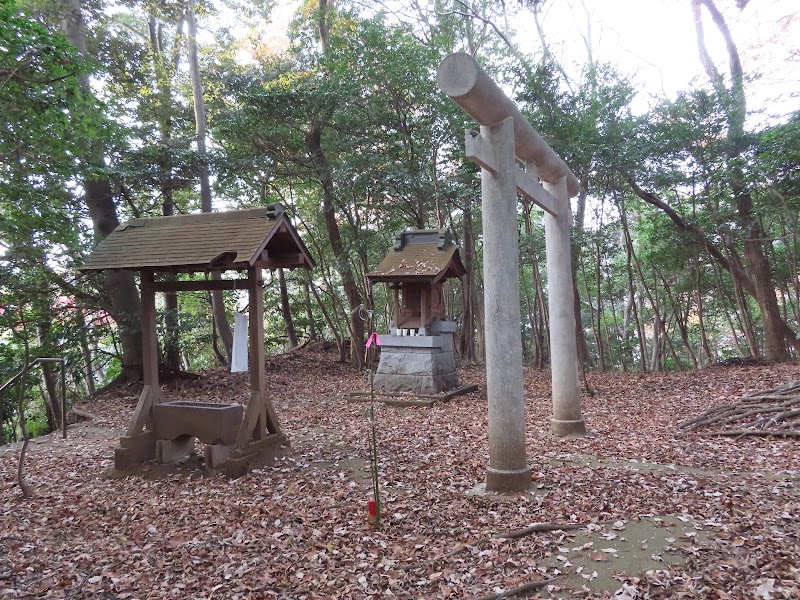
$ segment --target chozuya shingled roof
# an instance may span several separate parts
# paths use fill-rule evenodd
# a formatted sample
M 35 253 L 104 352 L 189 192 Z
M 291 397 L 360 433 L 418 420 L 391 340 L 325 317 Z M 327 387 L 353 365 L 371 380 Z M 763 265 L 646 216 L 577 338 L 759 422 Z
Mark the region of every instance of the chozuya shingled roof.
M 452 241 L 448 230 L 411 230 L 396 233 L 394 247 L 374 270 L 366 275 L 371 282 L 427 281 L 433 284 L 445 278 L 464 276 L 466 270 L 460 258 L 458 249 Z
M 279 203 L 252 209 L 162 217 L 133 219 L 120 225 L 94 249 L 81 270 L 125 269 L 134 270 L 148 269 L 170 271 L 244 270 L 253 267 L 274 268 L 313 267 L 315 262 Z

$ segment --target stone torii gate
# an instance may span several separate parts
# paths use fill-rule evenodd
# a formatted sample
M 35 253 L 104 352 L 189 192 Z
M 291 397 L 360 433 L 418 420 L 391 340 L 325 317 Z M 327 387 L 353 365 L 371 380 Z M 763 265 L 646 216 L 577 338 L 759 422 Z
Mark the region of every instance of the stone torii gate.
M 480 124 L 480 133 L 466 130 L 466 157 L 481 166 L 482 212 L 491 217 L 483 219 L 486 357 L 490 460 L 486 476 L 486 489 L 490 491 L 515 492 L 527 489 L 531 481 L 525 446 L 525 425 L 520 320 L 517 215 L 516 192 L 529 198 L 544 210 L 549 306 L 553 414 L 550 431 L 557 436 L 582 435 L 586 432 L 578 391 L 577 352 L 571 267 L 570 230 L 570 199 L 581 190 L 578 180 L 564 162 L 536 132 L 513 103 L 468 53 L 455 53 L 444 59 L 439 68 L 438 81 L 440 89 Z M 526 166 L 524 171 L 518 166 L 517 160 Z

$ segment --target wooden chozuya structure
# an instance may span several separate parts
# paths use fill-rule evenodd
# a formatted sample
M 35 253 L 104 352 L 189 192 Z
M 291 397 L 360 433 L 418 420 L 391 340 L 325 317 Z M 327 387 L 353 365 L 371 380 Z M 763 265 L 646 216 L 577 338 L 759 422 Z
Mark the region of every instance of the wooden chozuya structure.
M 393 247 L 377 267 L 366 276 L 371 283 L 388 283 L 394 294 L 393 335 L 425 335 L 431 323 L 443 317 L 443 283 L 450 278 L 460 278 L 467 272 L 447 229 L 429 230 L 409 229 L 396 234 Z
M 523 491 L 531 485 L 531 473 L 526 459 L 524 400 L 520 320 L 516 193 L 524 194 L 544 210 L 549 306 L 553 415 L 550 425 L 552 433 L 559 436 L 579 436 L 585 433 L 577 380 L 578 370 L 570 249 L 571 198 L 579 193 L 581 184 L 566 164 L 529 124 L 516 106 L 468 53 L 455 53 L 445 58 L 439 66 L 438 81 L 440 89 L 481 125 L 480 132 L 467 131 L 465 137 L 466 157 L 481 166 L 482 210 L 493 217 L 483 221 L 487 391 L 489 414 L 489 465 L 486 476 L 486 489 L 494 491 Z
M 139 271 L 141 275 L 143 359 L 143 390 L 127 431 L 115 451 L 115 467 L 126 469 L 148 460 L 170 462 L 193 451 L 195 437 L 206 444 L 206 463 L 214 467 L 224 465 L 228 476 L 237 477 L 245 473 L 250 461 L 267 452 L 274 452 L 287 441 L 266 390 L 264 366 L 263 287 L 262 269 L 313 268 L 314 264 L 309 252 L 280 204 L 234 211 L 134 219 L 119 226 L 96 247 L 81 271 L 119 269 Z M 245 411 L 240 404 L 217 404 L 201 402 L 163 402 L 159 382 L 159 357 L 156 324 L 155 293 L 162 292 L 247 289 L 249 300 L 250 399 Z M 206 274 L 225 271 L 246 272 L 246 278 L 175 281 L 159 279 L 160 274 L 193 273 Z
M 366 275 L 370 283 L 387 283 L 394 291 L 394 312 L 389 336 L 381 336 L 381 355 L 374 382 L 376 388 L 388 392 L 406 391 L 421 394 L 436 394 L 459 386 L 455 362 L 453 333 L 456 327 L 455 323 L 444 320 L 443 286 L 446 279 L 455 277 L 460 278 L 466 273 L 457 248 L 446 230 L 422 230 L 412 229 L 397 233 L 393 247 L 375 270 Z

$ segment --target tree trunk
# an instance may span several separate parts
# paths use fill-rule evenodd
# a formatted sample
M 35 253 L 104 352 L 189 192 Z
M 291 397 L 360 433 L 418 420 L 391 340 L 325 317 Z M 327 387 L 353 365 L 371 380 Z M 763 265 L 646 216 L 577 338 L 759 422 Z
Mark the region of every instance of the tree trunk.
M 746 148 L 744 129 L 746 114 L 746 99 L 744 91 L 744 76 L 738 50 L 724 18 L 712 0 L 692 0 L 700 59 L 712 84 L 717 91 L 727 109 L 728 175 L 740 222 L 745 231 L 744 248 L 745 259 L 755 290 L 755 296 L 761 311 L 765 341 L 766 358 L 771 361 L 780 362 L 788 360 L 787 342 L 797 347 L 797 338 L 780 316 L 771 269 L 762 247 L 763 229 L 753 209 L 753 200 L 745 181 L 745 175 L 740 163 L 741 156 Z M 731 87 L 727 89 L 705 46 L 702 12 L 704 5 L 725 42 L 729 60 Z
M 82 327 L 79 334 L 79 340 L 81 348 L 84 365 L 84 380 L 86 384 L 86 388 L 87 394 L 92 395 L 95 393 L 95 389 L 94 370 L 91 350 L 88 342 L 86 328 Z
M 281 303 L 281 310 L 285 325 L 285 329 L 289 343 L 290 349 L 294 348 L 298 346 L 298 342 L 291 312 L 288 290 L 285 277 L 284 270 L 280 268 L 276 270 L 278 275 Z
M 140 300 L 133 273 L 129 271 L 115 270 L 105 270 L 103 291 L 108 300 L 111 315 L 117 323 L 122 351 L 123 378 L 127 380 L 140 379 L 142 374 L 142 353 L 140 307 Z M 104 239 L 119 225 L 111 182 L 101 174 L 105 168 L 102 148 L 92 146 L 88 154 L 87 171 L 83 176 L 84 200 L 88 208 L 95 234 Z M 79 0 L 61 0 L 65 9 L 65 15 L 62 21 L 62 28 L 67 38 L 83 55 L 87 56 L 86 28 Z M 78 80 L 81 88 L 85 93 L 91 93 L 88 75 L 81 75 Z
M 350 311 L 351 339 L 350 359 L 354 368 L 361 369 L 364 364 L 365 325 L 357 313 L 363 301 L 352 271 L 347 253 L 343 244 L 335 210 L 335 197 L 331 167 L 321 146 L 322 124 L 315 120 L 311 125 L 305 137 L 307 149 L 316 169 L 318 178 L 322 189 L 322 207 L 327 233 L 337 264 L 338 270 L 342 278 L 344 290 Z
M 201 212 L 212 212 L 213 207 L 206 147 L 206 112 L 198 56 L 198 52 L 196 36 L 196 23 L 195 0 L 189 0 L 187 12 L 187 31 L 189 66 L 193 95 L 196 131 L 196 140 L 200 166 Z M 224 300 L 224 294 L 222 290 L 215 290 L 211 292 L 212 302 L 212 312 L 217 331 L 224 347 L 229 366 L 231 361 L 233 342 L 233 335 L 227 315 Z M 222 279 L 220 273 L 215 271 L 211 275 L 211 279 L 216 281 Z
M 461 355 L 469 364 L 475 361 L 475 263 L 475 248 L 474 231 L 470 198 L 465 198 L 463 211 L 464 239 L 463 247 L 464 253 L 464 263 L 466 274 L 461 280 L 463 305 L 463 316 L 461 342 Z
M 620 199 L 618 207 L 621 220 L 623 227 L 623 240 L 625 244 L 626 254 L 626 267 L 628 283 L 629 301 L 629 308 L 632 312 L 636 328 L 641 362 L 641 371 L 647 371 L 647 356 L 641 322 L 639 316 L 639 311 L 637 310 L 633 272 L 633 265 L 634 258 L 632 242 L 628 225 L 626 210 L 624 204 L 624 200 Z
M 304 307 L 308 324 L 308 335 L 310 340 L 314 341 L 318 339 L 311 301 L 311 295 L 308 282 L 304 280 L 303 285 L 305 303 L 304 301 L 305 307 Z
M 582 320 L 582 314 L 578 282 L 578 266 L 581 259 L 581 250 L 582 244 L 579 244 L 584 234 L 584 222 L 588 183 L 585 179 L 581 184 L 581 190 L 577 198 L 575 222 L 571 234 L 572 262 L 573 304 L 576 328 L 576 338 L 579 363 L 593 367 L 593 362 L 588 347 Z
M 176 292 L 164 292 L 164 323 L 165 327 L 164 342 L 163 363 L 166 368 L 176 371 L 180 370 L 181 363 L 180 348 L 179 323 L 179 306 L 178 297 Z M 162 216 L 169 216 L 174 215 L 174 206 L 172 202 L 172 192 L 170 190 L 162 205 Z M 169 275 L 168 280 L 177 280 L 177 276 Z
M 761 271 L 759 284 L 755 280 L 755 272 L 751 276 L 741 263 L 730 244 L 726 244 L 731 255 L 727 258 L 699 228 L 686 222 L 673 208 L 650 192 L 643 191 L 628 173 L 627 178 L 635 194 L 645 201 L 663 211 L 679 229 L 694 237 L 720 266 L 729 272 L 744 291 L 756 298 L 763 313 L 768 315 L 773 336 L 776 329 L 780 331 L 782 344 L 789 344 L 800 352 L 800 343 L 794 330 L 781 317 L 773 287 L 767 288 L 767 282 L 771 283 L 771 272 L 760 245 L 763 233 L 758 223 L 755 230 L 751 228 L 745 248 L 745 261 L 750 261 L 749 267 L 755 271 Z M 754 238 L 754 231 L 762 232 Z M 768 307 L 770 302 L 774 303 L 773 308 Z M 768 356 L 769 360 L 779 360 Z M 763 299 L 765 306 L 760 305 Z M 750 255 L 748 260 L 748 246 Z M 742 201 L 741 196 L 737 203 Z
M 173 106 L 172 77 L 177 68 L 178 49 L 170 62 L 166 57 L 158 34 L 159 24 L 154 9 L 151 9 L 148 22 L 150 45 L 158 102 L 158 118 L 160 138 L 160 149 L 158 162 L 161 170 L 160 181 L 162 204 L 162 216 L 171 216 L 175 214 L 173 182 L 173 167 L 170 147 L 172 139 L 172 118 L 171 114 Z M 164 292 L 164 332 L 162 364 L 168 369 L 180 370 L 179 303 L 177 292 Z M 179 37 L 182 28 L 179 24 L 175 38 Z M 177 279 L 176 275 L 171 275 L 166 278 L 173 281 Z M 180 46 L 176 38 L 175 45 L 177 49 Z
M 55 431 L 60 427 L 62 422 L 62 409 L 59 397 L 59 393 L 51 363 L 40 363 L 42 378 L 42 396 L 45 404 L 46 412 L 46 418 L 49 431 Z M 51 356 L 51 351 L 48 340 L 50 327 L 49 323 L 40 323 L 37 327 L 37 331 L 40 348 L 46 356 Z

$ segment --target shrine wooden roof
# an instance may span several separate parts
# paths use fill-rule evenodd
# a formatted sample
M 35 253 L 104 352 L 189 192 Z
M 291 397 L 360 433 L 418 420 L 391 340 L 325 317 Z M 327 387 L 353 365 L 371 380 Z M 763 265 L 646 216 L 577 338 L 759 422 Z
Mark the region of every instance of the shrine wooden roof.
M 100 242 L 87 259 L 81 271 L 112 269 L 137 270 L 149 270 L 165 272 L 190 272 L 240 270 L 252 268 L 313 268 L 314 262 L 308 250 L 280 204 L 275 204 L 252 209 L 161 217 L 133 219 L 120 225 L 108 236 Z
M 459 251 L 446 230 L 407 230 L 396 234 L 394 246 L 375 269 L 366 275 L 370 282 L 422 282 L 435 283 L 441 280 L 454 277 L 459 278 L 465 274 L 466 270 L 460 258 Z

